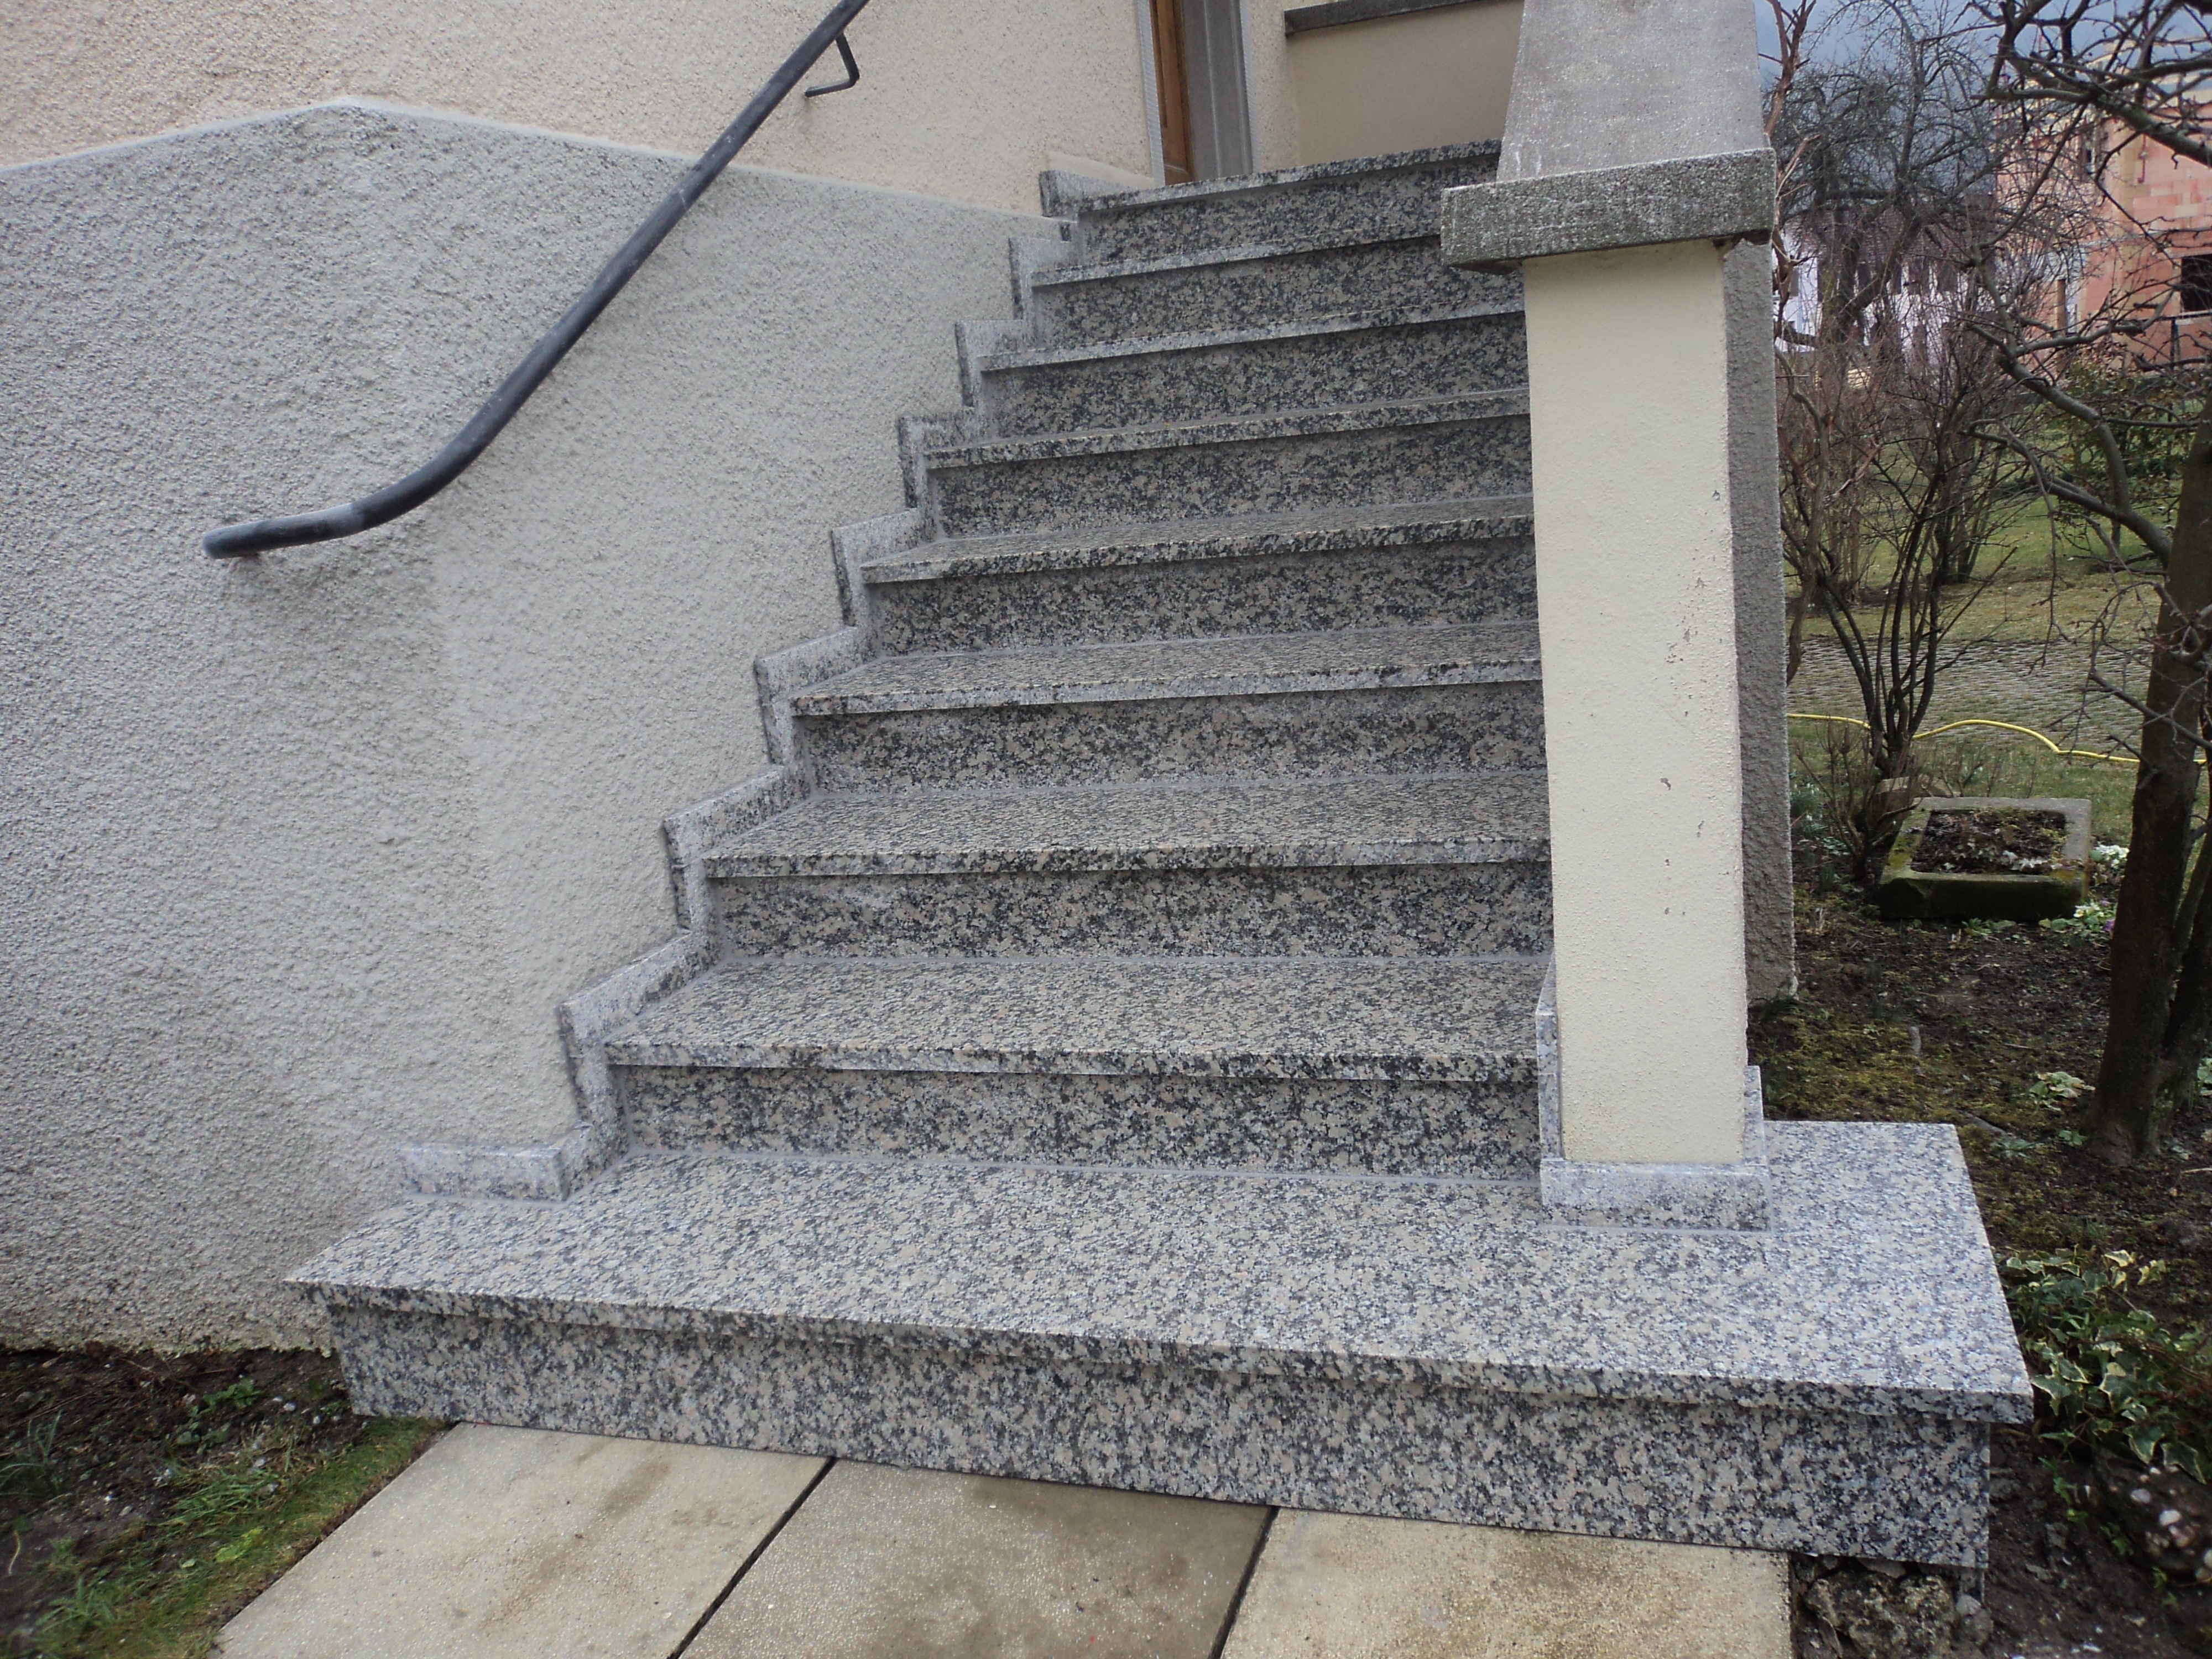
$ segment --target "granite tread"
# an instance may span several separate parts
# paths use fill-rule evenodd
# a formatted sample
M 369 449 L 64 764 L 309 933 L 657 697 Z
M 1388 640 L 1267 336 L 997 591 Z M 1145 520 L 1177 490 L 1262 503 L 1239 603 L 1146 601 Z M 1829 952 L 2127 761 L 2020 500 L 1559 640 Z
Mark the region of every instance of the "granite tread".
M 1547 800 L 1540 771 L 1250 782 L 1211 780 L 1090 788 L 864 796 L 820 795 L 704 851 L 705 870 L 717 878 L 799 874 L 1028 871 L 1183 870 L 1539 860 L 1548 855 Z
M 842 1067 L 851 1069 L 1474 1080 L 1532 1071 L 1542 962 L 1534 959 L 1092 957 L 730 960 L 653 1006 L 606 1045 L 614 1064 Z
M 1415 236 L 1395 236 L 1376 240 L 1363 238 L 1327 238 L 1237 246 L 1213 246 L 1152 257 L 1083 263 L 1073 262 L 1038 269 L 1029 276 L 1032 289 L 1059 288 L 1224 265 L 1243 264 L 1331 252 L 1398 244 L 1437 244 L 1440 237 L 1434 234 Z
M 1029 271 L 1024 312 L 1034 343 L 1070 345 L 1144 337 L 1181 330 L 1262 325 L 1390 308 L 1428 308 L 1481 303 L 1519 303 L 1520 274 L 1486 275 L 1443 264 L 1438 237 L 1432 228 L 1418 235 L 1332 241 L 1305 237 L 1271 245 L 1194 250 L 1166 257 L 1055 267 Z
M 1463 625 L 1043 646 L 876 659 L 792 698 L 793 713 L 803 719 L 915 710 L 1023 706 L 1534 681 L 1539 678 L 1536 629 L 1534 621 L 1509 620 Z
M 1772 1231 L 1639 1231 L 1549 1226 L 1528 1183 L 679 1154 L 634 1158 L 560 1206 L 419 1199 L 386 1211 L 293 1276 L 335 1305 L 441 1316 L 951 1347 L 964 1354 L 1336 1377 L 1601 1398 L 2027 1422 L 2032 1399 L 1954 1132 L 1943 1126 L 1785 1124 L 1771 1129 L 1783 1220 Z
M 1485 140 L 1302 166 L 1255 173 L 1086 197 L 1080 204 L 1080 216 L 1089 217 L 1227 197 L 1265 192 L 1276 193 L 1297 185 L 1383 178 L 1390 174 L 1461 161 L 1495 161 L 1501 149 L 1498 140 Z
M 1522 386 L 1445 397 L 1380 402 L 1319 410 L 1304 410 L 954 443 L 924 447 L 922 458 L 932 471 L 997 465 L 1033 460 L 1109 455 L 1389 430 L 1398 428 L 1452 424 L 1528 414 L 1528 392 Z
M 1049 532 L 1024 532 L 930 540 L 870 560 L 861 569 L 870 586 L 932 581 L 943 579 L 1344 550 L 1525 537 L 1533 531 L 1533 510 L 1526 495 L 1376 505 L 1317 506 L 1303 509 L 1136 526 L 1121 525 Z
M 1512 301 L 1482 301 L 1453 307 L 1367 311 L 1224 329 L 1194 330 L 1064 346 L 1017 347 L 980 357 L 975 367 L 983 374 L 1045 368 L 1060 368 L 1150 356 L 1197 352 L 1284 340 L 1322 340 L 1334 336 L 1521 315 L 1523 307 Z

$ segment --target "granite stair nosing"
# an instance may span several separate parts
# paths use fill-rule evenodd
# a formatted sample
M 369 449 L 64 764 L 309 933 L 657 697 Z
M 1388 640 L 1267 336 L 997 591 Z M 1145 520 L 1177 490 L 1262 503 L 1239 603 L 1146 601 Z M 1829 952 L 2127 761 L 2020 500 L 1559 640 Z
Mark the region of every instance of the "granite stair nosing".
M 1549 847 L 1542 774 L 1520 772 L 1257 783 L 1197 780 L 1083 788 L 951 792 L 879 797 L 818 796 L 703 851 L 706 873 L 720 880 L 801 874 L 871 874 L 906 872 L 1192 870 L 1543 860 Z
M 1526 388 L 1499 388 L 1427 398 L 1376 402 L 1152 424 L 1099 431 L 1075 431 L 932 445 L 921 451 L 925 464 L 933 471 L 1016 463 L 1252 444 L 1273 441 L 1495 421 L 1528 415 Z
M 1502 620 L 1486 623 L 1103 644 L 1024 647 L 872 659 L 793 696 L 790 707 L 800 720 L 905 712 L 1426 688 L 1534 682 L 1540 674 L 1534 622 Z
M 1533 531 L 1533 518 L 1526 495 L 1468 500 L 1443 500 L 1334 509 L 1319 508 L 1059 533 L 1023 532 L 927 541 L 872 558 L 860 567 L 870 586 L 943 580 L 952 578 L 1240 558 L 1525 538 Z

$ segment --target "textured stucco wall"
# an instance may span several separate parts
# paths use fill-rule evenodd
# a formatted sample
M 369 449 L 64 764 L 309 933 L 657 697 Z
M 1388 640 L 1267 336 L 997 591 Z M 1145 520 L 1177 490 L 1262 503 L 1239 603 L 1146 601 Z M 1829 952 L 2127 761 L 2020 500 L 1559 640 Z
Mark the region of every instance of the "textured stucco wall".
M 826 0 L 634 0 L 617 7 L 572 0 L 228 0 L 221 7 L 160 0 L 0 0 L 0 162 L 21 161 L 182 127 L 345 96 L 381 99 L 689 154 L 701 151 L 827 9 Z M 1030 211 L 1048 155 L 1081 156 L 1150 176 L 1137 12 L 1126 0 L 879 0 L 848 31 L 864 77 L 859 88 L 831 98 L 789 100 L 746 149 L 745 161 Z M 834 52 L 817 78 L 841 78 Z
M 1288 40 L 1287 56 L 1297 120 L 1297 161 L 1306 165 L 1427 147 L 1499 139 L 1504 133 L 1522 9 L 1518 0 L 1478 0 L 1477 3 L 1455 5 L 1305 32 Z
M 1796 984 L 1787 714 L 1787 618 L 1780 518 L 1771 254 L 1764 244 L 1738 243 L 1724 257 L 1724 276 L 1729 364 L 1729 474 L 1736 547 L 1736 621 L 1742 773 L 1747 994 L 1754 1004 L 1795 993 Z
M 323 504 L 385 482 L 432 453 L 682 170 L 670 156 L 389 109 L 339 105 L 0 172 L 0 382 L 8 400 L 0 532 L 0 804 L 9 878 L 0 888 L 0 1072 L 14 1122 L 0 1170 L 0 1335 L 184 1341 L 296 1337 L 307 1328 L 278 1277 L 395 1191 L 395 1143 L 546 1139 L 574 1118 L 554 1018 L 557 1003 L 674 931 L 658 820 L 763 764 L 751 659 L 837 625 L 827 531 L 901 505 L 893 417 L 957 403 L 951 323 L 1007 313 L 1006 239 L 1042 222 L 933 198 L 763 172 L 728 173 L 470 475 L 416 516 L 352 541 L 218 565 L 197 551 L 199 533 L 228 519 Z
M 1728 363 L 1720 252 L 1705 242 L 1532 259 L 1524 266 L 1537 571 L 1553 856 L 1561 1108 L 1566 1156 L 1577 1159 L 1692 1164 L 1734 1162 L 1741 1153 L 1746 982 L 1735 568 L 1728 441 Z

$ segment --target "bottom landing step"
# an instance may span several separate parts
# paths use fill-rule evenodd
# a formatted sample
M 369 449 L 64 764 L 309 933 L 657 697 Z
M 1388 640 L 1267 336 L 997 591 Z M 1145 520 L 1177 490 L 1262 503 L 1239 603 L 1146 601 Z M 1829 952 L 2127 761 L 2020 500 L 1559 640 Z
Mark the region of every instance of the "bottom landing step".
M 1771 1125 L 1780 1224 L 1765 1234 L 1581 1229 L 1548 1224 L 1528 1184 L 696 1156 L 635 1158 L 560 1205 L 416 1199 L 382 1214 L 296 1274 L 328 1307 L 354 1397 L 362 1409 L 793 1452 L 1286 1506 L 1688 1542 L 1975 1565 L 1985 1558 L 1989 1425 L 2028 1418 L 2028 1387 L 1954 1134 L 1929 1126 Z

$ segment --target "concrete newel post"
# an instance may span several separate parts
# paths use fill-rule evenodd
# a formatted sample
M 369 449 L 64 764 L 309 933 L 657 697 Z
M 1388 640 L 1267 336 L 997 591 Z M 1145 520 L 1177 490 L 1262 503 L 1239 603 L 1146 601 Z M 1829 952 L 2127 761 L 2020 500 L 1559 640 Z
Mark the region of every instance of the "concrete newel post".
M 1753 15 L 1739 0 L 1528 0 L 1498 181 L 1447 192 L 1444 253 L 1455 264 L 1524 270 L 1534 524 L 1553 845 L 1555 975 L 1544 1010 L 1545 1198 L 1557 1208 L 1596 1219 L 1763 1225 L 1766 1203 L 1763 1126 L 1746 1066 L 1746 844 L 1759 845 L 1771 781 L 1742 726 L 1740 681 L 1767 588 L 1743 573 L 1771 560 L 1775 628 L 1780 627 L 1778 553 L 1767 532 L 1775 489 L 1771 401 L 1762 434 L 1745 404 L 1746 303 L 1762 304 L 1729 249 L 1771 230 L 1774 170 L 1759 119 Z

